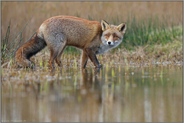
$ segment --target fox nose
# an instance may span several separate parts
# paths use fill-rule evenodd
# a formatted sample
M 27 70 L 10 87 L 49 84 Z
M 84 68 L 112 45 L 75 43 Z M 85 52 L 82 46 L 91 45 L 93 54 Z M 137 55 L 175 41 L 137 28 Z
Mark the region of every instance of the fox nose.
M 109 46 L 111 43 L 112 42 L 108 42 Z

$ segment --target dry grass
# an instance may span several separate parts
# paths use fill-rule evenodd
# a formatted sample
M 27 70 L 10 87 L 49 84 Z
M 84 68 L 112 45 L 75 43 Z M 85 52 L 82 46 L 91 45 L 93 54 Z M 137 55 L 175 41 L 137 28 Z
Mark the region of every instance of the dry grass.
M 24 41 L 28 39 L 38 28 L 43 21 L 48 18 L 52 16 L 59 15 L 72 15 L 90 19 L 99 20 L 104 19 L 111 23 L 115 23 L 126 22 L 129 17 L 135 17 L 139 19 L 146 17 L 152 17 L 157 16 L 161 20 L 165 21 L 166 20 L 170 23 L 182 23 L 182 2 L 2 2 L 2 28 L 1 26 L 2 33 L 2 37 L 5 37 L 6 31 L 10 21 L 11 23 L 11 32 L 10 39 L 11 41 L 16 38 L 17 35 L 20 31 L 27 24 L 26 28 L 22 34 L 22 37 Z

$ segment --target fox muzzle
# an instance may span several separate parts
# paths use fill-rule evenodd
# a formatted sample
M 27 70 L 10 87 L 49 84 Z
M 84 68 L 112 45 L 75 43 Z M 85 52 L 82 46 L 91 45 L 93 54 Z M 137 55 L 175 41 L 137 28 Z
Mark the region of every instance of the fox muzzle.
M 114 45 L 114 42 L 112 41 L 107 41 L 107 44 L 110 45 Z

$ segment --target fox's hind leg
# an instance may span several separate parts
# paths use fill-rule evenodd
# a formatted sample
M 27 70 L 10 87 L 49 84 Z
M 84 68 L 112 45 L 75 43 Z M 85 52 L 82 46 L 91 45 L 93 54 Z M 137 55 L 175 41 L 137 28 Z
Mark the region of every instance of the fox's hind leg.
M 50 57 L 49 62 L 49 66 L 51 69 L 55 68 L 54 63 L 55 58 L 56 59 L 58 52 L 57 50 L 50 47 L 49 46 L 50 52 Z
M 66 45 L 66 38 L 62 35 L 64 34 L 58 33 L 55 35 L 53 35 L 49 37 L 47 37 L 48 41 L 47 40 L 47 45 L 50 50 L 50 54 L 49 65 L 50 68 L 55 68 L 54 63 L 55 60 L 58 65 L 58 66 L 62 66 L 61 65 L 60 57 Z
M 61 67 L 61 60 L 60 59 L 63 52 L 66 46 L 66 43 L 63 43 L 63 45 L 61 45 L 56 58 L 55 60 L 59 67 Z
M 57 61 L 55 62 L 59 65 L 57 66 L 61 66 L 61 63 L 60 58 L 63 51 L 65 47 L 65 45 L 61 45 L 60 48 L 60 49 L 56 47 L 57 48 L 50 48 L 50 53 L 49 66 L 51 68 L 55 68 L 54 61 Z

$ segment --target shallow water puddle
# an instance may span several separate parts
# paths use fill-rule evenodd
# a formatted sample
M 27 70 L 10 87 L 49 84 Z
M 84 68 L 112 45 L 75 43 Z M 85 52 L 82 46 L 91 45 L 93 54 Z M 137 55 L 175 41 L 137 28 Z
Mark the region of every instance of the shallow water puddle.
M 94 69 L 88 68 L 85 70 L 81 70 L 74 68 L 63 69 L 60 71 L 56 71 L 54 75 L 50 75 L 47 71 L 41 70 L 32 71 L 28 70 L 13 70 L 3 69 L 2 74 L 2 91 L 1 95 L 2 107 L 2 121 L 6 122 L 19 122 L 23 121 L 36 122 L 69 122 L 71 121 L 76 122 L 80 121 L 81 122 L 182 122 L 182 69 L 174 67 L 124 67 L 118 66 L 116 67 L 105 67 L 99 72 L 95 74 Z

